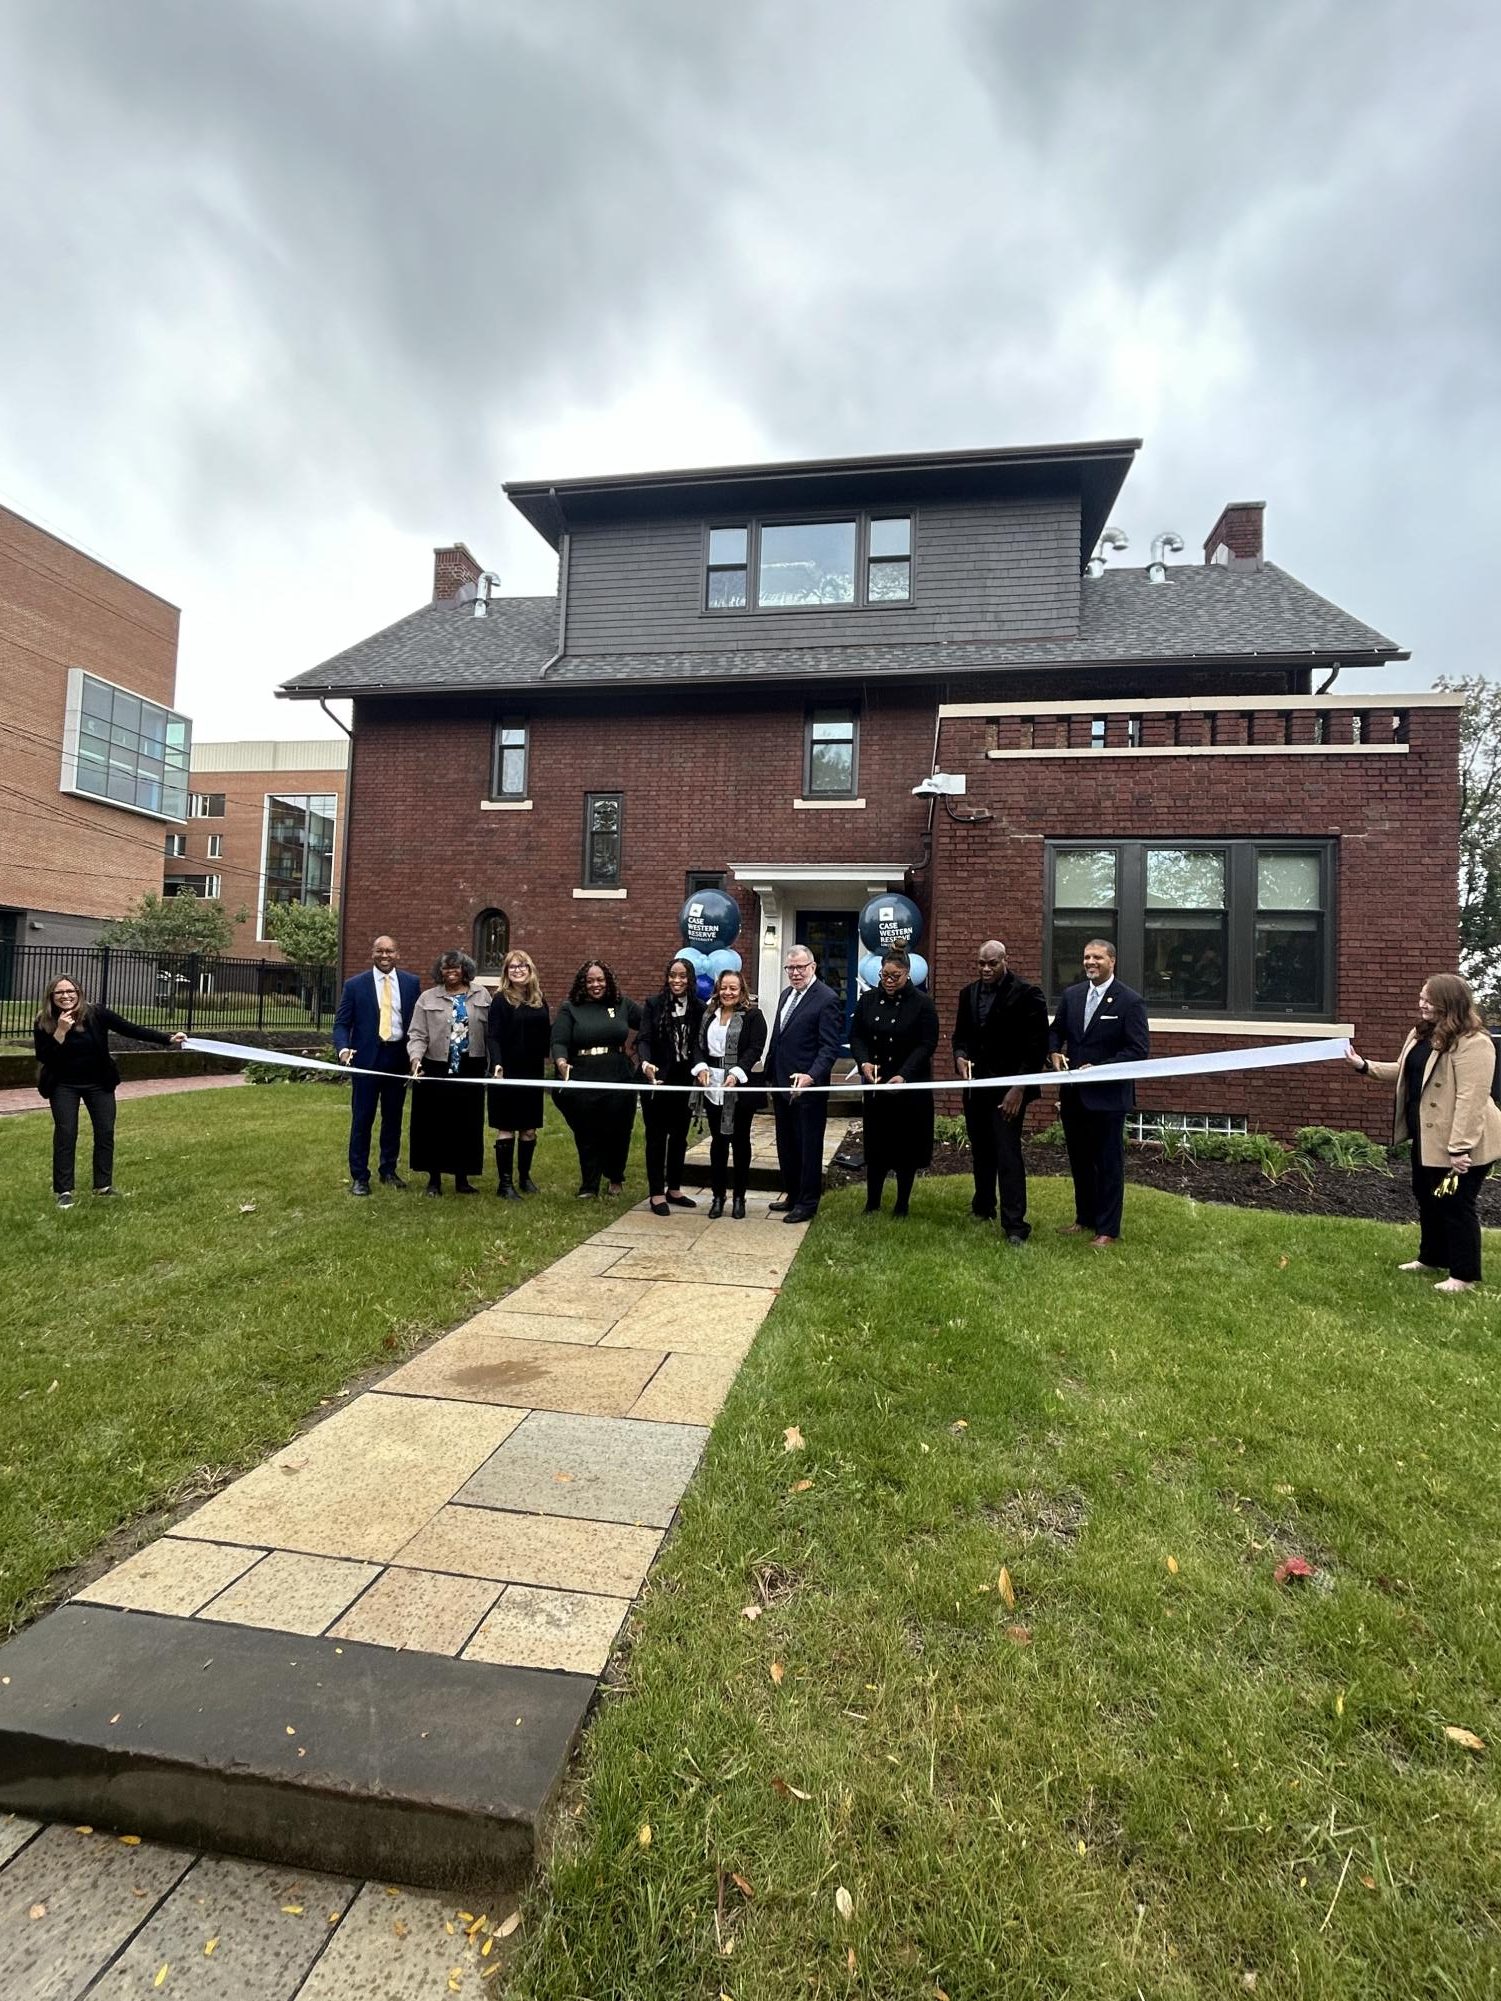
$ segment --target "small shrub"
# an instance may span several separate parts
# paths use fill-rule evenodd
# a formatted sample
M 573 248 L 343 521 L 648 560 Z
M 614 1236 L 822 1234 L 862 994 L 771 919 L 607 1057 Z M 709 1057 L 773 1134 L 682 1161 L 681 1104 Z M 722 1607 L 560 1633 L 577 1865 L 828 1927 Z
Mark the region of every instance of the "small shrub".
M 1060 1147 L 1065 1144 L 1064 1129 L 1061 1120 L 1056 1120 L 1030 1137 L 1033 1144 L 1054 1147 Z
M 938 1144 L 959 1147 L 966 1146 L 968 1142 L 968 1130 L 963 1116 L 937 1115 L 934 1122 L 935 1138 Z
M 243 1073 L 248 1083 L 259 1085 L 304 1084 L 310 1083 L 336 1085 L 342 1080 L 328 1072 L 305 1070 L 288 1065 L 252 1061 L 246 1064 Z
M 1336 1167 L 1347 1172 L 1372 1171 L 1391 1176 L 1387 1149 L 1360 1132 L 1312 1126 L 1299 1129 L 1295 1136 L 1296 1150 L 1302 1157 Z
M 1200 1151 L 1198 1141 L 1208 1136 L 1191 1134 L 1185 1127 L 1165 1125 L 1158 1129 L 1152 1138 L 1159 1148 L 1163 1159 L 1169 1162 L 1183 1162 L 1192 1161 Z

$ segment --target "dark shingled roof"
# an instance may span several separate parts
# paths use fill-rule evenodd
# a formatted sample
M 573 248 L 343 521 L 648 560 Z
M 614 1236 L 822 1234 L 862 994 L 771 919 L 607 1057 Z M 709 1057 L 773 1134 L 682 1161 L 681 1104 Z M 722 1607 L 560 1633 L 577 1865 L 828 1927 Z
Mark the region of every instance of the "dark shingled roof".
M 555 597 L 495 597 L 486 618 L 475 618 L 470 602 L 433 603 L 284 684 L 281 692 L 298 699 L 325 695 L 454 693 L 741 680 L 945 676 L 1000 667 L 1062 667 L 1136 661 L 1171 663 L 1339 658 L 1349 663 L 1408 657 L 1395 642 L 1335 606 L 1272 564 L 1258 569 L 1180 565 L 1154 585 L 1145 569 L 1116 569 L 1081 581 L 1081 627 L 1076 637 L 985 643 L 850 644 L 795 648 L 742 647 L 711 651 L 568 656 L 555 661 L 559 608 Z

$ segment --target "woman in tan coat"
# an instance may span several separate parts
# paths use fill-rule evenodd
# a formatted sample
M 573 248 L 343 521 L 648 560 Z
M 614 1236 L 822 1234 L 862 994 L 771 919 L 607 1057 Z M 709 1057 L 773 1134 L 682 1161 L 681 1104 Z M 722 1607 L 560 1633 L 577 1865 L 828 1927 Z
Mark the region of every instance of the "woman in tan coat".
M 409 1156 L 413 1171 L 427 1173 L 426 1196 L 441 1196 L 441 1175 L 452 1174 L 456 1195 L 480 1193 L 469 1177 L 483 1173 L 485 1091 L 453 1080 L 483 1076 L 487 1070 L 486 1049 L 489 991 L 477 982 L 475 961 L 467 954 L 453 949 L 440 955 L 433 968 L 432 983 L 418 996 L 408 1027 L 407 1045 L 413 1078 L 429 1080 L 413 1092 L 409 1131 Z
M 1349 1046 L 1347 1060 L 1377 1081 L 1396 1084 L 1394 1142 L 1411 1141 L 1413 1189 L 1421 1219 L 1418 1257 L 1400 1266 L 1406 1272 L 1448 1272 L 1435 1288 L 1443 1292 L 1469 1291 L 1480 1282 L 1482 1233 L 1476 1203 L 1491 1164 L 1501 1157 L 1501 1109 L 1491 1098 L 1497 1055 L 1466 980 L 1455 974 L 1437 974 L 1424 983 L 1418 1002 L 1419 1019 L 1395 1062 L 1368 1061 Z

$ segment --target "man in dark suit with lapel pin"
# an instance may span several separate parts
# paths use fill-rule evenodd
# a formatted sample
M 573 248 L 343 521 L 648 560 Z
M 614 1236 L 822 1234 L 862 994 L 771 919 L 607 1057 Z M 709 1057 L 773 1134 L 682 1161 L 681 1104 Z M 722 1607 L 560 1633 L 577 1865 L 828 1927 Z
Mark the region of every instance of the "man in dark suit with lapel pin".
M 845 1015 L 838 993 L 818 978 L 814 957 L 806 946 L 795 945 L 788 951 L 784 967 L 788 980 L 775 1009 L 764 1067 L 765 1082 L 803 1092 L 810 1086 L 827 1085 L 843 1038 Z M 789 1223 L 807 1222 L 816 1213 L 822 1191 L 824 1139 L 828 1112 L 828 1098 L 821 1095 L 774 1095 L 772 1099 L 783 1199 L 770 1205 Z
M 383 934 L 374 940 L 371 969 L 345 982 L 333 1028 L 334 1049 L 340 1063 L 383 1074 L 353 1078 L 349 1151 L 351 1194 L 361 1198 L 370 1196 L 369 1156 L 377 1106 L 380 1112 L 379 1177 L 383 1184 L 399 1188 L 406 1186 L 398 1171 L 403 1113 L 409 1066 L 406 1041 L 408 1027 L 421 987 L 416 975 L 396 970 L 398 948 L 391 937 Z
M 1059 1088 L 1060 1109 L 1074 1186 L 1076 1219 L 1065 1233 L 1091 1232 L 1093 1248 L 1108 1248 L 1120 1235 L 1124 1190 L 1124 1122 L 1136 1099 L 1132 1081 L 1110 1082 L 1103 1079 Z M 1082 954 L 1085 980 L 1064 990 L 1049 1035 L 1052 1068 L 1078 1073 L 1149 1058 L 1150 1050 L 1147 1012 L 1143 997 L 1115 979 L 1115 947 L 1105 940 L 1090 940 Z
M 978 977 L 960 992 L 951 1046 L 960 1078 L 985 1078 L 1036 1072 L 1047 1067 L 1050 1034 L 1044 994 L 1009 970 L 1005 944 L 991 939 L 978 948 Z M 1026 1106 L 1040 1095 L 1039 1089 L 1016 1086 L 1004 1092 L 971 1089 L 964 1094 L 965 1117 L 969 1135 L 975 1191 L 971 1214 L 986 1222 L 996 1219 L 998 1189 L 1001 1226 L 1010 1244 L 1021 1245 L 1028 1237 L 1026 1177 L 1022 1144 Z

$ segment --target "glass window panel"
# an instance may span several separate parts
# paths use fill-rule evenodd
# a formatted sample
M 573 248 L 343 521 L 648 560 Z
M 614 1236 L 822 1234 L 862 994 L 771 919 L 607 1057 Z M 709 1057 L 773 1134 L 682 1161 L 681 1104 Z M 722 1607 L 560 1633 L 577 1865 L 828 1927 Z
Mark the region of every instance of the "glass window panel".
M 1049 972 L 1051 992 L 1056 995 L 1083 978 L 1082 957 L 1084 947 L 1090 940 L 1103 935 L 1114 938 L 1115 912 L 1109 909 L 1085 915 L 1068 912 L 1055 913 L 1052 929 L 1052 954 Z
M 151 705 L 146 705 L 143 710 L 140 733 L 143 752 L 160 760 L 165 751 L 165 716 L 163 711 Z
M 856 522 L 846 521 L 765 526 L 761 532 L 758 602 L 764 606 L 854 602 Z
M 745 566 L 748 560 L 748 531 L 744 526 L 711 529 L 709 536 L 709 564 L 714 565 Z
M 1320 856 L 1316 853 L 1300 852 L 1264 852 L 1258 855 L 1258 907 L 1263 910 L 1282 911 L 1318 911 L 1322 904 Z
M 501 753 L 500 778 L 500 791 L 503 796 L 519 797 L 523 791 L 525 780 L 525 753 L 523 749 L 507 747 Z
M 135 783 L 133 772 L 111 765 L 108 773 L 107 788 L 107 796 L 115 802 L 134 805 Z
M 112 719 L 116 726 L 138 733 L 140 728 L 142 705 L 141 699 L 116 689 Z
M 86 764 L 80 761 L 76 776 L 76 786 L 78 790 L 102 797 L 107 795 L 108 783 L 106 769 L 102 764 L 94 763 Z
M 169 745 L 178 749 L 186 749 L 189 741 L 189 725 L 187 719 L 173 714 L 168 714 L 167 737 Z
M 110 686 L 86 675 L 82 682 L 81 707 L 83 714 L 107 721 L 111 714 L 113 703 L 113 690 Z
M 618 887 L 621 864 L 621 802 L 618 795 L 600 795 L 590 797 L 587 808 L 586 885 L 597 887 Z
M 1226 857 L 1222 851 L 1150 849 L 1146 858 L 1146 904 L 1148 909 L 1201 910 L 1222 910 L 1225 906 Z
M 1143 960 L 1143 992 L 1150 1003 L 1194 1009 L 1222 1010 L 1227 1006 L 1227 967 L 1226 920 L 1223 914 L 1148 914 L 1145 924 Z
M 110 734 L 110 726 L 104 718 L 86 713 L 80 717 L 80 728 L 81 740 L 107 740 Z
M 710 609 L 744 609 L 747 603 L 748 573 L 745 568 L 712 570 L 708 575 L 707 603 Z
M 869 530 L 869 554 L 872 558 L 885 557 L 906 557 L 910 555 L 911 543 L 911 517 L 898 517 L 872 518 Z
M 135 803 L 146 811 L 157 813 L 161 812 L 162 788 L 160 781 L 143 776 L 137 783 Z
M 814 742 L 810 747 L 809 776 L 809 793 L 850 793 L 853 788 L 854 759 L 852 742 Z
M 814 742 L 852 742 L 854 737 L 854 718 L 851 712 L 840 710 L 813 711 L 812 732 Z
M 875 603 L 907 601 L 910 597 L 910 562 L 904 558 L 871 561 L 868 567 L 868 600 Z
M 1254 947 L 1254 998 L 1258 1006 L 1318 1009 L 1322 1004 L 1323 921 L 1317 913 L 1291 912 L 1284 915 L 1262 916 L 1256 924 Z
M 1054 861 L 1054 903 L 1057 910 L 1094 909 L 1114 909 L 1116 894 L 1116 858 L 1114 849 L 1057 851 Z

